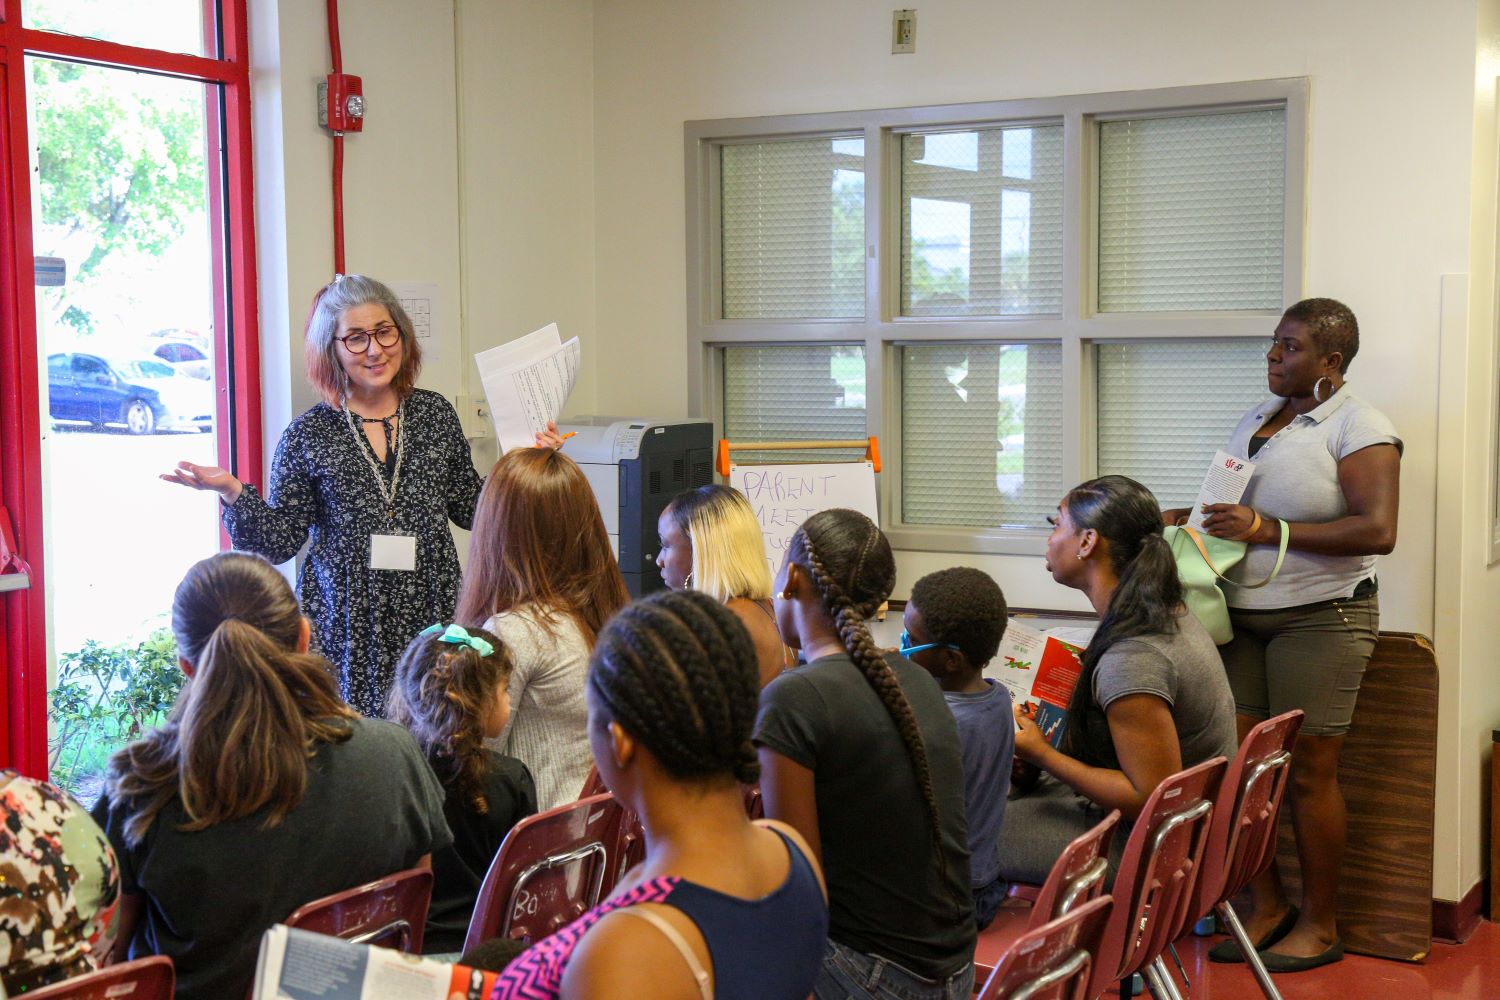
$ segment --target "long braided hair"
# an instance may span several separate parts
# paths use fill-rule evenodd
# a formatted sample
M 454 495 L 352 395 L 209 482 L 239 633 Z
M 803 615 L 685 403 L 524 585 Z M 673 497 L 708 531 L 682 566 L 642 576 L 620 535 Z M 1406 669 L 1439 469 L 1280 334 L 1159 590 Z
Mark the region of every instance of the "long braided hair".
M 387 704 L 387 719 L 408 729 L 444 784 L 455 788 L 472 811 L 483 816 L 488 813 L 488 803 L 483 791 L 486 772 L 483 725 L 486 710 L 494 703 L 498 690 L 509 682 L 513 666 L 504 643 L 490 632 L 476 627 L 467 630 L 470 635 L 490 643 L 493 651 L 485 657 L 470 646 L 443 641 L 439 634 L 421 634 L 411 642 L 398 662 Z
M 626 607 L 612 618 L 598 637 L 587 682 L 601 709 L 655 756 L 669 776 L 682 781 L 735 781 L 751 785 L 759 779 L 759 765 L 751 737 L 758 706 L 759 672 L 754 646 L 737 616 L 712 597 L 697 591 L 659 591 Z
M 946 883 L 947 859 L 941 848 L 940 816 L 925 743 L 915 715 L 894 671 L 874 641 L 865 622 L 889 596 L 895 583 L 895 561 L 888 541 L 873 520 L 851 509 L 831 509 L 809 517 L 791 538 L 787 559 L 807 574 L 817 590 L 823 608 L 855 666 L 859 668 L 892 719 L 905 746 L 923 797 L 933 833 L 933 843 Z

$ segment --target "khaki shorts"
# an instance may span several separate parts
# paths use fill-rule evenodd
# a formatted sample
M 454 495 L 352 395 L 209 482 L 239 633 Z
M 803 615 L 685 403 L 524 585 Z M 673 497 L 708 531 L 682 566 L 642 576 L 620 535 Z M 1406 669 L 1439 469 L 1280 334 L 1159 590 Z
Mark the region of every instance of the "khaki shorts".
M 1314 736 L 1341 736 L 1348 732 L 1364 670 L 1372 653 L 1380 626 L 1377 595 L 1356 599 L 1338 599 L 1284 609 L 1264 610 L 1229 609 L 1235 638 L 1220 649 L 1239 714 L 1262 720 L 1295 709 L 1303 709 L 1305 717 L 1301 733 Z

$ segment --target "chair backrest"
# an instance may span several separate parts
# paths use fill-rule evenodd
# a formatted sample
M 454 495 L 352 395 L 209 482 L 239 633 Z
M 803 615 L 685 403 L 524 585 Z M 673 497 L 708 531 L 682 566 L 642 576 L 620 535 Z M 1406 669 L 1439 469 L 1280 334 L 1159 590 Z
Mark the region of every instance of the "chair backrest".
M 619 870 L 612 862 L 624 812 L 609 793 L 579 800 L 524 819 L 509 832 L 483 880 L 465 941 L 465 950 L 496 936 L 539 940 L 577 918 L 600 901 L 615 884 Z
M 976 1000 L 1023 1000 L 1034 997 L 1046 997 L 1050 1000 L 1092 1000 L 1093 994 L 1088 993 L 1094 966 L 1112 906 L 1111 896 L 1103 895 L 1070 909 L 1066 914 L 1027 930 L 1007 948 L 977 994 Z
M 1090 996 L 1097 996 L 1119 979 L 1136 972 L 1155 959 L 1192 924 L 1197 915 L 1191 912 L 1194 889 L 1202 868 L 1214 803 L 1227 762 L 1219 756 L 1166 778 L 1149 797 L 1131 829 L 1112 890 L 1114 905 L 1093 973 Z
M 288 926 L 353 942 L 385 947 L 412 954 L 421 954 L 424 929 L 431 898 L 433 876 L 430 869 L 411 869 L 302 905 L 283 922 Z
M 171 959 L 165 956 L 152 956 L 107 967 L 100 970 L 26 993 L 27 1000 L 38 998 L 42 1000 L 172 1000 L 175 989 L 175 974 Z
M 1119 810 L 1113 810 L 1098 825 L 1076 838 L 1067 846 L 1054 864 L 1034 901 L 1027 923 L 1028 930 L 1036 928 L 1103 894 L 1107 875 L 1109 848 L 1121 815 Z
M 610 789 L 605 785 L 596 765 L 591 766 L 582 789 L 579 795 L 579 799 L 589 798 L 601 794 L 609 793 Z
M 1203 867 L 1192 910 L 1200 918 L 1222 901 L 1234 897 L 1270 864 L 1276 852 L 1279 810 L 1289 782 L 1293 747 L 1305 714 L 1299 709 L 1259 723 L 1247 734 L 1225 774 L 1215 806 Z

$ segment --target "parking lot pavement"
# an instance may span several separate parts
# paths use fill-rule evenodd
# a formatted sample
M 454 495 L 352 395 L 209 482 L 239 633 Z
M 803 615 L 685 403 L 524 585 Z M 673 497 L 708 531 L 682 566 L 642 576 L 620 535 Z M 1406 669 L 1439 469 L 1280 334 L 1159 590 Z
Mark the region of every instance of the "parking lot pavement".
M 218 499 L 214 494 L 190 490 L 158 479 L 182 460 L 214 465 L 215 435 L 196 433 L 130 436 L 121 429 L 97 431 L 63 426 L 44 434 L 48 464 L 48 498 L 46 571 L 50 585 L 54 648 L 59 653 L 77 649 L 90 637 L 108 644 L 136 640 L 153 626 L 166 623 L 175 588 L 190 564 L 219 550 Z

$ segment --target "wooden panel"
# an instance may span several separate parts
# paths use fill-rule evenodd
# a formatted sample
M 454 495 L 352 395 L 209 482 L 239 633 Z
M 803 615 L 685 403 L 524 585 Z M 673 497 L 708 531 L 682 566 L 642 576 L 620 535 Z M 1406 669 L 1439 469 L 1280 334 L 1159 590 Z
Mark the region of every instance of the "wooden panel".
M 1421 962 L 1430 950 L 1432 935 L 1432 868 L 1438 696 L 1437 664 L 1430 641 L 1421 635 L 1382 632 L 1363 679 L 1352 724 L 1341 758 L 1340 781 L 1348 808 L 1348 844 L 1339 896 L 1339 930 L 1347 950 L 1375 956 Z M 1289 809 L 1283 809 L 1278 858 L 1291 900 L 1300 898 L 1300 883 Z

